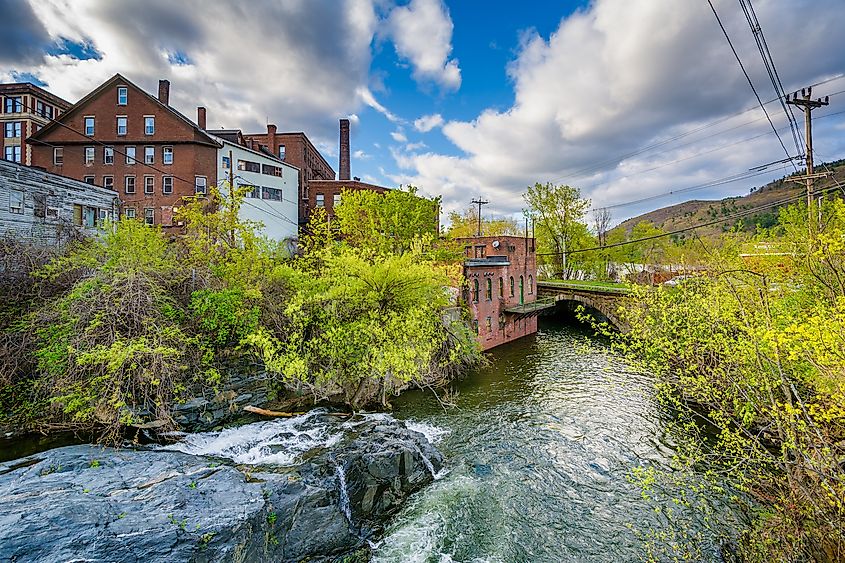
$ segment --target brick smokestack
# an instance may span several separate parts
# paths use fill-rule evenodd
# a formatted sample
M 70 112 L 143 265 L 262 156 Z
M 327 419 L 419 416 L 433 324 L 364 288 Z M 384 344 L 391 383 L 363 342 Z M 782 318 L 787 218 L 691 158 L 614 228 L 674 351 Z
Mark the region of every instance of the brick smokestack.
M 205 107 L 199 106 L 197 109 L 197 123 L 200 129 L 205 130 L 207 122 L 207 113 Z
M 339 180 L 350 180 L 350 139 L 349 135 L 350 129 L 350 123 L 348 119 L 340 119 L 340 139 L 339 172 Z
M 170 82 L 167 80 L 159 80 L 158 97 L 159 101 L 165 105 L 169 105 Z
M 276 136 L 277 129 L 276 125 L 267 123 L 267 144 L 268 150 L 278 157 L 277 151 L 277 147 Z

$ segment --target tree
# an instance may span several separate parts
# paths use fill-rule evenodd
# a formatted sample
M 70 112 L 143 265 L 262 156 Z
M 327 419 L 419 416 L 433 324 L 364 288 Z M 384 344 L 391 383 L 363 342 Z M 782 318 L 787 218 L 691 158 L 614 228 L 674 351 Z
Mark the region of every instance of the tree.
M 612 219 L 612 216 L 610 210 L 606 208 L 598 208 L 593 211 L 593 218 L 596 234 L 598 238 L 599 246 L 603 246 L 608 242 L 606 241 L 608 228 Z
M 343 190 L 341 197 L 341 203 L 334 208 L 334 217 L 332 225 L 347 242 L 356 247 L 365 247 L 383 254 L 399 254 L 409 251 L 414 241 L 420 239 L 432 240 L 438 236 L 438 220 L 440 205 L 440 197 L 426 198 L 417 194 L 417 188 L 409 185 L 406 190 L 400 189 L 390 190 L 382 194 L 368 190 Z
M 476 207 L 470 207 L 462 213 L 451 211 L 448 216 L 450 225 L 447 235 L 451 238 L 462 238 L 473 237 L 477 235 L 478 227 L 478 212 Z M 486 218 L 482 217 L 482 222 L 481 226 L 482 236 L 502 236 L 509 235 L 522 236 L 524 233 L 515 219 L 509 217 L 501 218 Z
M 567 276 L 571 273 L 567 269 L 567 252 L 574 249 L 572 244 L 576 234 L 584 226 L 583 219 L 590 204 L 589 200 L 581 197 L 580 189 L 566 185 L 544 184 L 537 183 L 528 189 L 524 198 L 536 220 L 536 228 L 540 239 L 549 245 L 541 247 L 543 251 L 550 251 L 555 253 L 556 274 Z

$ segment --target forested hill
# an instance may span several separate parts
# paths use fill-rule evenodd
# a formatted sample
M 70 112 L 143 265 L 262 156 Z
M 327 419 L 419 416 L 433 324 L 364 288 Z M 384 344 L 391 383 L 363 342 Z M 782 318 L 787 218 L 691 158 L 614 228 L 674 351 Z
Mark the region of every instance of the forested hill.
M 730 218 L 743 211 L 759 207 L 805 193 L 804 185 L 790 179 L 794 174 L 769 183 L 759 188 L 754 188 L 748 195 L 715 200 L 693 200 L 655 210 L 624 221 L 613 230 L 624 229 L 627 233 L 637 224 L 643 221 L 647 221 L 666 231 L 672 231 L 714 221 L 724 217 L 724 221 L 697 230 L 699 236 L 717 235 L 732 228 L 740 221 L 743 230 L 754 231 L 758 226 L 769 227 L 775 224 L 778 216 L 778 207 L 768 208 L 744 217 L 738 220 Z M 816 180 L 816 189 L 824 189 L 836 185 L 835 180 L 845 186 L 845 160 L 840 160 L 826 165 L 833 173 L 833 177 Z M 826 171 L 823 166 L 817 164 L 816 171 Z

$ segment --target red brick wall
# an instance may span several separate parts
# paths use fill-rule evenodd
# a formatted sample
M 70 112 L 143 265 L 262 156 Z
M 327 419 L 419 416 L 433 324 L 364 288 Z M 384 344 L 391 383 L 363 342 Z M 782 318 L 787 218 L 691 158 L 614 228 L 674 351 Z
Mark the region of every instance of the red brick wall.
M 352 180 L 345 181 L 337 180 L 312 180 L 309 184 L 309 191 L 307 204 L 309 209 L 313 209 L 317 207 L 317 194 L 323 194 L 324 206 L 329 217 L 333 216 L 334 212 L 333 208 L 334 196 L 340 194 L 345 190 L 359 191 L 364 190 L 374 191 L 378 193 L 385 193 L 388 188 Z
M 469 262 L 465 263 L 465 274 L 467 286 L 465 297 L 473 321 L 477 321 L 479 344 L 486 350 L 527 335 L 537 332 L 537 316 L 519 318 L 516 314 L 506 313 L 504 309 L 520 305 L 520 275 L 523 283 L 522 303 L 536 302 L 536 257 L 533 240 L 520 237 L 504 236 L 500 237 L 483 237 L 458 240 L 465 244 L 465 254 Z M 509 264 L 505 266 L 486 259 L 491 256 L 507 256 Z M 492 292 L 488 300 L 487 280 L 491 282 Z M 510 279 L 513 278 L 513 295 L 510 290 Z M 498 249 L 493 246 L 494 240 L 499 242 Z M 476 297 L 475 288 L 478 281 L 478 292 Z
M 45 144 L 33 144 L 33 164 L 58 174 L 81 180 L 88 176 L 94 176 L 96 185 L 103 185 L 105 175 L 114 177 L 114 187 L 125 208 L 135 208 L 137 217 L 142 218 L 145 208 L 154 208 L 156 225 L 170 217 L 172 207 L 180 205 L 183 196 L 193 196 L 195 176 L 204 176 L 208 187 L 217 184 L 217 148 L 208 144 L 207 139 L 182 119 L 133 86 L 116 82 L 79 107 L 73 109 L 63 122 L 75 131 L 60 126 L 47 131 L 38 138 Z M 84 119 L 87 115 L 95 118 L 95 140 L 115 148 L 114 164 L 104 164 L 104 146 L 87 139 L 76 132 L 84 132 Z M 127 135 L 117 136 L 116 119 L 118 115 L 127 115 Z M 128 86 L 127 106 L 117 105 L 117 86 Z M 144 135 L 144 116 L 155 116 L 155 134 Z M 173 165 L 163 165 L 162 149 L 165 145 L 173 148 Z M 136 146 L 136 162 L 133 166 L 126 164 L 125 151 L 127 146 Z M 168 195 L 162 193 L 163 176 L 173 176 L 173 193 Z M 153 168 L 143 163 L 145 146 L 154 146 Z M 135 194 L 125 194 L 125 176 L 135 176 Z M 95 149 L 94 164 L 85 164 L 84 148 L 92 145 Z M 54 165 L 54 146 L 63 146 L 63 165 Z M 153 176 L 154 194 L 144 194 L 145 176 Z

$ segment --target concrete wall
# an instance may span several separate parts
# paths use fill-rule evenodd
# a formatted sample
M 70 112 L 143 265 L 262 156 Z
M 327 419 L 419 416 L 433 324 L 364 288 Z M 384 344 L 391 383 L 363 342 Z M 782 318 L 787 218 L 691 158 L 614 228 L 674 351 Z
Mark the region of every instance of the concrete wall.
M 79 232 L 92 235 L 104 220 L 113 218 L 118 209 L 117 195 L 111 191 L 21 165 L 0 161 L 0 236 L 11 234 L 18 238 L 45 245 L 60 244 Z M 19 197 L 23 198 L 22 206 L 18 211 L 17 202 Z
M 230 170 L 223 161 L 231 156 L 232 174 L 235 186 L 251 186 L 281 190 L 282 202 L 263 197 L 264 191 L 253 194 L 260 197 L 246 197 L 239 213 L 240 218 L 261 222 L 263 226 L 262 233 L 269 238 L 277 241 L 297 239 L 298 226 L 298 212 L 299 170 L 278 160 L 241 146 L 221 139 L 225 146 L 219 151 L 217 184 L 221 186 L 228 182 Z M 261 165 L 281 167 L 283 171 L 281 177 L 259 172 L 252 172 L 238 169 L 238 161 L 256 162 Z

